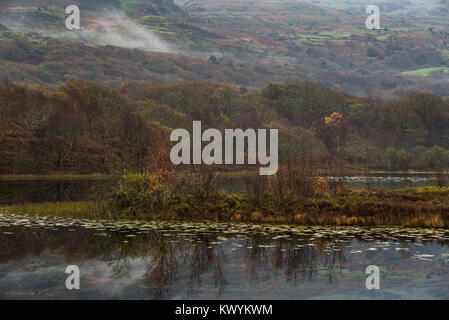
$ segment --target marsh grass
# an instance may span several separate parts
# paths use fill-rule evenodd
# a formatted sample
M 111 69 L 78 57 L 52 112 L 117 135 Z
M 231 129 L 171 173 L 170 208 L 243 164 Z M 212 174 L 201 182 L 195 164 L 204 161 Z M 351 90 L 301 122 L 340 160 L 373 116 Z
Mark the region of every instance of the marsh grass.
M 364 191 L 332 186 L 324 178 L 310 179 L 317 176 L 315 163 L 303 161 L 284 168 L 274 177 L 266 178 L 256 177 L 247 188 L 247 192 L 229 194 L 215 190 L 217 173 L 209 168 L 199 168 L 194 175 L 180 176 L 168 167 L 153 173 L 126 174 L 109 183 L 105 189 L 105 195 L 99 202 L 72 202 L 27 204 L 8 207 L 7 211 L 21 214 L 93 219 L 118 219 L 175 220 L 194 221 L 205 220 L 231 222 L 260 222 L 287 223 L 305 225 L 399 226 L 410 227 L 432 227 L 449 228 L 449 187 L 427 187 L 398 190 L 374 190 Z
M 57 203 L 37 203 L 17 205 L 4 208 L 7 213 L 21 214 L 33 216 L 53 216 L 65 218 L 101 219 L 114 219 L 119 218 L 106 210 L 104 203 L 90 202 L 59 202 Z M 124 215 L 120 218 L 126 218 Z
M 19 214 L 51 216 L 92 219 L 129 219 L 197 221 L 204 220 L 230 222 L 283 223 L 302 225 L 349 226 L 391 226 L 414 227 L 449 228 L 449 188 L 426 187 L 393 191 L 375 191 L 371 192 L 350 190 L 343 195 L 334 198 L 322 199 L 310 199 L 285 202 L 280 209 L 277 204 L 277 196 L 269 193 L 263 193 L 257 205 L 248 193 L 232 194 L 217 192 L 210 193 L 206 200 L 196 194 L 190 194 L 180 197 L 174 197 L 164 209 L 157 210 L 140 207 L 139 211 L 115 210 L 108 203 L 84 202 L 74 202 L 31 204 L 13 206 L 5 208 L 9 212 Z

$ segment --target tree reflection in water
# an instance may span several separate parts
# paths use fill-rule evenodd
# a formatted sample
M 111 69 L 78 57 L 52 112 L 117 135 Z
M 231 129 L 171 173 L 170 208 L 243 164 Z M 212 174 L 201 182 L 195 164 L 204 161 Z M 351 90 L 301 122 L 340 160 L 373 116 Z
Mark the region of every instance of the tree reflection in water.
M 249 278 L 252 283 L 256 284 L 269 279 L 272 273 L 276 275 L 278 271 L 283 271 L 286 279 L 296 285 L 298 281 L 314 281 L 319 265 L 327 269 L 330 283 L 335 279 L 337 265 L 340 271 L 344 266 L 345 257 L 344 248 L 341 242 L 332 242 L 329 244 L 321 242 L 315 245 L 287 240 L 267 241 L 266 237 L 257 237 L 247 241 L 246 246 L 251 248 L 248 252 L 246 258 Z
M 69 264 L 75 264 L 90 260 L 101 261 L 109 265 L 110 279 L 127 279 L 133 271 L 133 259 L 142 259 L 145 266 L 142 286 L 145 297 L 159 299 L 168 298 L 180 295 L 194 296 L 208 285 L 214 286 L 217 297 L 223 296 L 230 282 L 238 281 L 243 284 L 247 281 L 251 286 L 256 286 L 275 277 L 282 278 L 294 286 L 306 281 L 314 281 L 324 272 L 330 284 L 339 279 L 349 254 L 347 245 L 352 240 L 335 238 L 320 238 L 308 239 L 309 236 L 294 237 L 272 236 L 267 234 L 255 233 L 231 237 L 231 240 L 222 240 L 222 234 L 208 231 L 185 234 L 165 230 L 161 231 L 132 229 L 101 229 L 77 227 L 36 226 L 31 228 L 17 225 L 0 226 L 0 265 L 28 257 L 36 257 L 50 252 L 59 255 Z M 433 240 L 437 243 L 447 246 L 447 240 Z M 405 251 L 397 253 L 408 259 L 410 254 Z M 410 238 L 405 238 L 409 246 L 414 240 Z M 0 267 L 1 276 L 7 274 Z M 243 281 L 240 269 L 244 272 Z
M 203 286 L 203 277 L 211 273 L 218 297 L 222 295 L 228 284 L 226 268 L 227 256 L 231 254 L 230 246 L 225 243 L 216 244 L 217 235 L 197 235 L 195 239 L 179 239 L 175 235 L 167 236 L 160 232 L 152 231 L 131 235 L 120 232 L 111 232 L 101 234 L 97 231 L 79 228 L 69 230 L 65 228 L 55 229 L 50 228 L 32 229 L 16 226 L 0 228 L 0 233 L 11 233 L 2 237 L 0 243 L 0 263 L 22 259 L 27 256 L 38 256 L 43 253 L 51 251 L 63 256 L 68 263 L 75 263 L 88 260 L 99 259 L 106 262 L 111 267 L 111 278 L 116 279 L 130 278 L 131 267 L 130 258 L 139 258 L 147 260 L 145 283 L 153 298 L 160 299 L 169 296 L 184 283 L 188 296 Z M 295 241 L 275 240 L 255 234 L 251 239 L 243 241 L 240 249 L 244 251 L 247 277 L 253 285 L 269 279 L 272 275 L 283 271 L 287 280 L 295 283 L 299 280 L 313 280 L 317 271 L 317 266 L 324 262 L 329 272 L 329 279 L 332 280 L 335 276 L 334 266 L 338 265 L 341 269 L 344 258 L 343 249 L 339 243 L 333 243 L 331 247 L 339 246 L 339 250 L 332 250 L 326 255 L 316 246 L 300 245 Z M 318 260 L 323 256 L 323 261 Z
M 179 265 L 178 260 L 181 253 L 179 246 L 174 243 L 166 241 L 163 237 L 157 237 L 151 248 L 149 253 L 150 261 L 147 266 L 146 281 L 149 287 L 155 287 L 155 291 L 154 297 L 160 299 L 168 295 L 174 283 L 177 278 L 180 266 Z
M 225 260 L 225 255 L 223 247 L 220 245 L 212 245 L 212 239 L 206 237 L 202 237 L 196 242 L 190 242 L 185 251 L 184 258 L 185 266 L 190 269 L 187 286 L 189 295 L 191 295 L 194 291 L 202 286 L 202 279 L 203 275 L 213 269 L 213 276 L 215 288 L 217 288 L 217 296 L 220 296 L 223 292 L 227 284 L 224 268 L 223 264 Z
M 328 244 L 327 254 L 323 255 L 324 259 L 323 265 L 327 266 L 329 281 L 332 284 L 336 278 L 337 266 L 340 273 L 344 266 L 346 259 L 346 249 L 340 241 L 333 241 Z

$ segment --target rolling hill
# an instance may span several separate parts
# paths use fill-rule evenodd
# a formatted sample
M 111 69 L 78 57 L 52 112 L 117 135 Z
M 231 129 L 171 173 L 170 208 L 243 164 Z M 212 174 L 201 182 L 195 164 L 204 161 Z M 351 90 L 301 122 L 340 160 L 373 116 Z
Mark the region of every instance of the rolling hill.
M 0 29 L 0 67 L 2 79 L 20 83 L 58 85 L 70 79 L 94 80 L 115 86 L 127 82 L 197 80 L 258 88 L 275 81 L 289 82 L 318 81 L 335 90 L 359 96 L 376 97 L 389 100 L 403 97 L 414 91 L 427 91 L 449 97 L 449 74 L 437 71 L 449 66 L 449 35 L 444 2 L 433 0 L 423 6 L 417 1 L 377 2 L 383 11 L 382 30 L 367 30 L 364 26 L 366 15 L 363 7 L 352 1 L 327 1 L 261 0 L 256 2 L 233 0 L 221 1 L 209 0 L 137 0 L 91 1 L 18 0 L 1 2 L 0 23 L 10 30 Z M 69 4 L 79 4 L 82 15 L 82 29 L 73 33 L 64 28 L 65 8 Z M 420 70 L 436 70 L 436 72 L 414 72 Z

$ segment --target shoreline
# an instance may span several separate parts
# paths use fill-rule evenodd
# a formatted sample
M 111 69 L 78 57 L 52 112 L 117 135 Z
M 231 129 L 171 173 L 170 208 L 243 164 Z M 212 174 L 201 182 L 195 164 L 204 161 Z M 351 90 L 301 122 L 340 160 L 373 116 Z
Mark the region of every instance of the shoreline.
M 6 174 L 0 175 L 0 181 L 16 181 L 49 180 L 105 180 L 114 177 L 114 174 L 94 173 L 89 174 L 67 173 L 51 173 L 47 174 Z M 419 174 L 434 175 L 440 174 L 443 172 L 449 171 L 449 168 L 442 171 L 424 170 L 394 171 L 390 171 L 371 169 L 344 168 L 336 170 L 328 169 L 319 169 L 318 172 L 321 175 L 331 175 L 338 171 L 338 176 L 372 174 L 387 174 L 408 175 L 406 174 L 415 175 Z M 244 170 L 228 171 L 222 171 L 219 173 L 219 177 L 226 178 L 234 178 L 258 176 L 258 172 L 254 169 L 248 170 L 242 169 Z M 186 172 L 180 172 L 180 174 L 190 174 L 187 170 Z
M 294 225 L 341 226 L 376 226 L 430 228 L 449 228 L 449 188 L 426 187 L 399 190 L 395 191 L 372 191 L 350 190 L 347 194 L 333 198 L 306 199 L 300 200 L 287 199 L 280 203 L 276 203 L 275 197 L 271 194 L 264 194 L 262 199 L 257 206 L 251 194 L 243 193 L 231 194 L 220 192 L 216 192 L 203 199 L 191 194 L 178 198 L 170 203 L 168 207 L 162 209 L 134 208 L 130 207 L 120 208 L 114 208 L 103 202 L 66 202 L 16 205 L 2 207 L 0 212 L 27 215 L 55 216 L 69 218 L 106 219 L 116 220 L 125 219 L 150 220 L 171 220 L 192 222 L 199 221 L 290 224 Z

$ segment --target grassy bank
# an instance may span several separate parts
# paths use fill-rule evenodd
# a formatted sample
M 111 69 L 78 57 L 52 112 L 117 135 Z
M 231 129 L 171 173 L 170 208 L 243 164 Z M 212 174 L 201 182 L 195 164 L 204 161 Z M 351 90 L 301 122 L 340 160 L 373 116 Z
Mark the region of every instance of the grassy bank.
M 35 216 L 41 215 L 44 216 L 52 216 L 64 218 L 97 219 L 104 219 L 113 218 L 112 216 L 108 215 L 102 204 L 94 202 L 61 202 L 57 203 L 40 203 L 24 204 L 13 206 L 9 206 L 2 209 L 7 213 L 11 213 Z
M 251 222 L 288 223 L 302 225 L 400 226 L 407 227 L 426 227 L 449 228 L 449 188 L 426 187 L 394 191 L 373 191 L 375 192 L 349 190 L 342 195 L 333 198 L 321 199 L 284 200 L 281 204 L 274 194 L 266 193 L 259 200 L 249 193 L 231 194 L 216 192 L 203 196 L 196 194 L 191 194 L 170 199 L 164 207 L 154 207 L 150 210 L 144 205 L 133 203 L 119 209 L 109 203 L 78 202 L 49 203 L 20 205 L 5 208 L 7 212 L 24 214 L 93 219 L 159 219 L 192 221 L 207 220 L 233 222 Z

